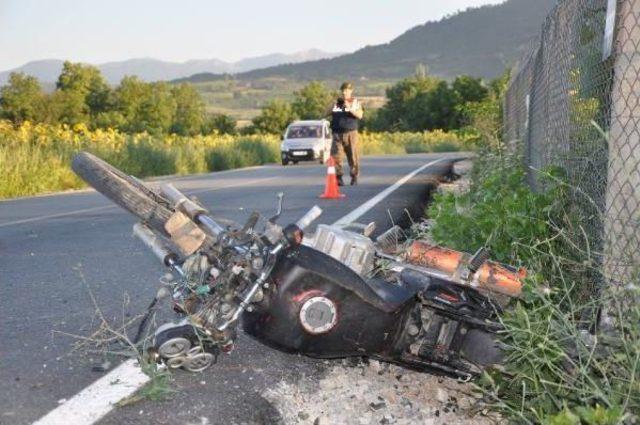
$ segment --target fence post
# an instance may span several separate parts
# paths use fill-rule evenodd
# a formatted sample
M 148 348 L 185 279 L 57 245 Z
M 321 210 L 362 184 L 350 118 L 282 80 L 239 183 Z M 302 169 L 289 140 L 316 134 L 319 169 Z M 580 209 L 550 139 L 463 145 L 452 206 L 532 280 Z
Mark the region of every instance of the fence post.
M 613 283 L 629 283 L 638 277 L 638 266 L 640 262 L 640 74 L 640 0 L 619 0 L 614 48 L 614 76 L 611 98 L 611 115 L 609 137 L 609 157 L 604 224 L 605 255 L 604 260 L 604 275 L 607 281 Z

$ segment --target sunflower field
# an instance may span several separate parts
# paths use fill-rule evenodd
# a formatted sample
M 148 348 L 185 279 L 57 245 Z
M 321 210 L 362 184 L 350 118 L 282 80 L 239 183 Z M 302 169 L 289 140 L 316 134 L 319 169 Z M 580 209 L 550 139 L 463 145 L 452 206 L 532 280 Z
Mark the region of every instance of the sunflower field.
M 280 141 L 278 135 L 227 135 L 217 134 L 189 136 L 167 135 L 156 136 L 146 133 L 128 134 L 111 129 L 89 130 L 83 123 L 73 126 L 24 123 L 15 127 L 11 122 L 0 120 L 0 198 L 9 198 L 63 190 L 83 188 L 85 184 L 71 171 L 70 164 L 75 153 L 84 150 L 89 151 L 128 173 L 140 178 L 165 175 L 202 173 L 278 162 Z M 360 139 L 361 150 L 363 155 L 397 154 L 452 151 L 470 149 L 474 143 L 474 136 L 436 131 L 420 133 L 362 133 Z

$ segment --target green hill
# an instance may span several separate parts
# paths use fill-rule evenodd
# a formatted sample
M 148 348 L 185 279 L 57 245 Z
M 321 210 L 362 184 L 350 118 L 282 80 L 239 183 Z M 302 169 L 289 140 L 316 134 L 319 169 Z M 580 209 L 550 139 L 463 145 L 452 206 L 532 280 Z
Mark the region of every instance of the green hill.
M 268 77 L 281 77 L 299 80 L 309 80 L 313 79 L 328 80 L 348 78 L 353 79 L 365 78 L 394 79 L 412 74 L 417 64 L 425 64 L 432 75 L 449 78 L 462 74 L 491 78 L 501 74 L 505 68 L 519 58 L 528 47 L 530 42 L 539 32 L 546 15 L 555 4 L 557 0 L 509 0 L 502 4 L 469 9 L 437 22 L 429 22 L 413 28 L 386 44 L 365 47 L 353 53 L 333 58 L 294 64 L 287 64 L 236 74 L 235 78 L 252 80 Z M 212 74 L 200 74 L 194 79 L 199 82 L 216 80 L 220 77 Z

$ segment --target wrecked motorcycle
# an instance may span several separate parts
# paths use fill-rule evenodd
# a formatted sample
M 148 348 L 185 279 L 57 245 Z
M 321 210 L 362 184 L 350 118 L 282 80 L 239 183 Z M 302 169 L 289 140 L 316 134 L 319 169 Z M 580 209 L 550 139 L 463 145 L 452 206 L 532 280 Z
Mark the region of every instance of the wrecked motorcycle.
M 522 272 L 490 261 L 486 250 L 479 250 L 474 256 L 431 245 L 423 241 L 401 242 L 401 229 L 394 227 L 373 240 L 369 236 L 372 225 L 359 232 L 320 223 L 311 237 L 302 233 L 322 212 L 316 205 L 295 223 L 283 227 L 276 222 L 282 210 L 282 195 L 275 215 L 267 219 L 254 212 L 242 227 L 215 219 L 196 199 L 190 199 L 170 184 L 164 184 L 156 191 L 91 154 L 82 152 L 75 157 L 72 166 L 75 172 L 98 191 L 140 219 L 132 230 L 175 276 L 168 284 L 175 320 L 157 327 L 154 334 L 152 351 L 156 359 L 171 368 L 182 368 L 192 372 L 202 371 L 214 363 L 220 353 L 228 353 L 233 349 L 238 327 L 257 340 L 276 349 L 319 358 L 368 357 L 419 370 L 444 373 L 465 379 L 480 373 L 484 367 L 501 363 L 502 353 L 495 337 L 501 328 L 497 316 L 508 300 L 520 294 Z

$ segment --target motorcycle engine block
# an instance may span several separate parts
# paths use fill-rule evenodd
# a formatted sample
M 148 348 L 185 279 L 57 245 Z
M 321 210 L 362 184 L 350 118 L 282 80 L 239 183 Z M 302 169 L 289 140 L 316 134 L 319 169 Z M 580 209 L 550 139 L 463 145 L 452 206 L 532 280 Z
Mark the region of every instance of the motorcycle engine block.
M 303 244 L 322 252 L 332 257 L 346 265 L 360 275 L 367 275 L 373 270 L 375 250 L 374 244 L 371 239 L 362 235 L 347 231 L 335 226 L 321 224 L 317 226 L 316 231 L 313 237 L 304 239 Z

